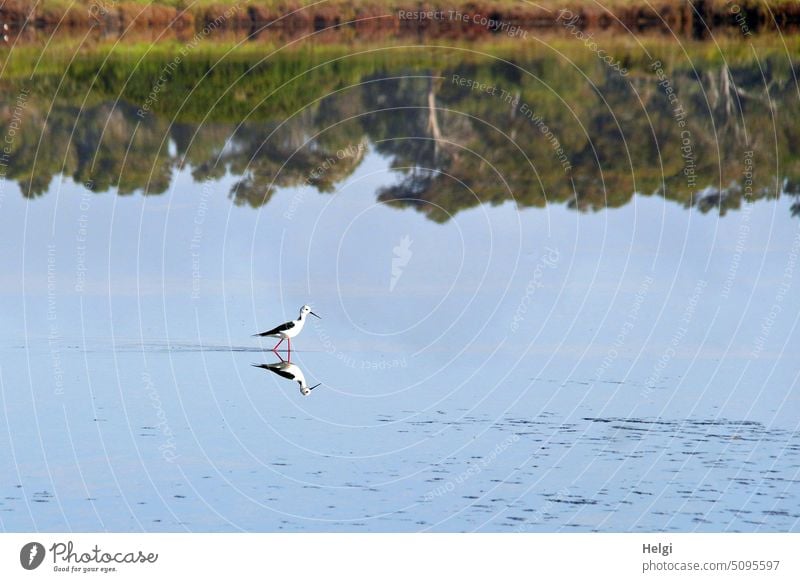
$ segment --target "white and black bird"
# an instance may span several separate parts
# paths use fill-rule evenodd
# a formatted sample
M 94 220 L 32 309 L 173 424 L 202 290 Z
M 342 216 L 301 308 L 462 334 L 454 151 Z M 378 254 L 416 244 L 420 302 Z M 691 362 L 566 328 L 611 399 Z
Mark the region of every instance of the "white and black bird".
M 282 361 L 274 364 L 253 364 L 253 366 L 270 371 L 282 377 L 298 383 L 300 387 L 300 391 L 303 396 L 307 396 L 317 387 L 322 383 L 309 387 L 302 371 L 297 365 L 290 362 Z
M 291 338 L 296 337 L 303 329 L 306 319 L 309 314 L 321 319 L 318 315 L 314 313 L 308 305 L 304 305 L 300 310 L 299 316 L 297 320 L 284 323 L 268 331 L 260 333 L 254 335 L 254 337 L 271 337 L 280 338 L 280 340 L 272 349 L 272 351 L 277 351 L 279 347 L 284 340 L 288 340 L 288 351 L 291 352 Z

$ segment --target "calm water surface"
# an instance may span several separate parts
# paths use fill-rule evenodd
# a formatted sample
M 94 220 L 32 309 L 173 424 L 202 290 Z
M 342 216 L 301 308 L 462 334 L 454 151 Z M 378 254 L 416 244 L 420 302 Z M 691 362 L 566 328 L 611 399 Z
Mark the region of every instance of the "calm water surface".
M 2 191 L 0 270 L 0 528 L 11 531 L 797 531 L 800 523 L 800 390 L 794 352 L 798 344 L 800 222 L 797 213 L 792 123 L 779 124 L 798 107 L 791 76 L 773 67 L 772 90 L 785 95 L 777 108 L 758 98 L 757 64 L 724 71 L 744 87 L 732 115 L 720 86 L 720 67 L 672 76 L 689 107 L 706 107 L 690 121 L 697 155 L 697 188 L 688 193 L 674 121 L 652 76 L 624 83 L 600 69 L 602 91 L 617 117 L 589 103 L 573 118 L 557 102 L 546 104 L 550 124 L 571 154 L 572 181 L 541 131 L 484 95 L 460 95 L 448 80 L 456 71 L 508 85 L 538 107 L 536 84 L 495 63 L 463 63 L 454 57 L 440 70 L 401 66 L 369 72 L 352 93 L 330 95 L 288 123 L 263 118 L 241 126 L 224 120 L 174 123 L 158 113 L 139 123 L 134 102 L 105 100 L 79 109 L 60 101 L 49 126 L 32 115 Z M 294 317 L 305 302 L 324 318 L 309 322 L 291 358 L 318 389 L 302 398 L 297 384 L 256 367 L 278 359 L 252 334 Z M 516 134 L 520 151 L 473 119 L 482 110 L 498 129 Z M 641 132 L 642 111 L 629 106 L 646 87 L 652 132 Z M 458 148 L 431 137 L 430 95 L 439 108 L 438 131 Z M 529 65 L 544 79 L 559 67 L 546 59 Z M 695 97 L 714 83 L 718 95 L 705 105 Z M 750 195 L 745 174 L 752 165 L 760 169 Z M 652 150 L 665 150 L 655 174 Z M 43 111 L 32 96 L 28 112 Z

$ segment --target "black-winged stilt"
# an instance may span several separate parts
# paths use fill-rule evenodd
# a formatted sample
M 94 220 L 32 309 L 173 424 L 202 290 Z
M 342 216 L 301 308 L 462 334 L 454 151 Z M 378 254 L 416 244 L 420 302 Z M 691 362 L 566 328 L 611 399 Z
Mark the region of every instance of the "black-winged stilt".
M 319 386 L 321 383 L 309 387 L 302 371 L 297 365 L 290 362 L 281 360 L 282 361 L 272 364 L 252 364 L 253 366 L 270 371 L 280 376 L 298 383 L 300 387 L 300 391 L 303 396 L 308 396 L 312 390 Z
M 314 313 L 308 305 L 304 305 L 300 310 L 299 317 L 297 320 L 291 321 L 280 325 L 268 331 L 256 334 L 253 337 L 275 337 L 281 339 L 271 350 L 277 352 L 279 347 L 284 340 L 288 340 L 288 352 L 291 353 L 291 339 L 299 334 L 303 329 L 307 315 L 309 314 L 321 319 L 319 316 Z

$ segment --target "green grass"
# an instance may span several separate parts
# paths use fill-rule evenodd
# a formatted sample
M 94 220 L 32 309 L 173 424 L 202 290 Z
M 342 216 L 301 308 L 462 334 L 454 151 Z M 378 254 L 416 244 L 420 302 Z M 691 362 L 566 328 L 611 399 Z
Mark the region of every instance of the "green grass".
M 684 40 L 679 44 L 668 38 L 660 36 L 643 37 L 636 39 L 612 33 L 595 33 L 594 38 L 616 58 L 623 59 L 634 69 L 648 66 L 652 56 L 679 67 L 691 67 L 692 63 L 751 62 L 754 49 L 761 58 L 787 53 L 800 56 L 800 35 L 780 37 L 772 35 L 754 36 L 746 44 L 734 36 L 717 38 L 715 42 Z M 21 44 L 13 48 L 0 46 L 0 79 L 60 72 L 71 61 L 91 58 L 96 61 L 108 58 L 133 64 L 142 60 L 167 62 L 179 54 L 185 43 L 173 38 L 157 42 L 118 42 L 111 40 L 85 42 L 78 36 L 58 36 L 45 42 Z M 413 45 L 415 41 L 407 39 L 383 40 L 379 42 L 339 42 L 317 43 L 309 41 L 283 45 L 271 40 L 246 41 L 243 36 L 228 35 L 218 38 L 214 36 L 201 40 L 187 56 L 191 59 L 213 60 L 230 59 L 260 60 L 276 50 L 276 56 L 301 53 L 318 62 L 358 53 L 377 55 L 396 63 L 402 60 L 418 60 L 417 51 L 410 52 L 398 47 Z M 592 63 L 597 57 L 581 43 L 570 37 L 545 32 L 531 34 L 526 40 L 504 37 L 487 37 L 479 41 L 428 40 L 426 46 L 450 47 L 462 59 L 479 59 L 483 53 L 510 60 L 560 53 L 579 64 Z M 468 55 L 472 50 L 476 53 L 472 58 Z

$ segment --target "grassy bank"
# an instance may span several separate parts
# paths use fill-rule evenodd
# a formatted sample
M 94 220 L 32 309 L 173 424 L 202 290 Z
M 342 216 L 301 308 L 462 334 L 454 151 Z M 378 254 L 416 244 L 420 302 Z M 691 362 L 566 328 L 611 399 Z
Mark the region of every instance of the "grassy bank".
M 437 70 L 450 61 L 474 63 L 492 60 L 524 63 L 552 59 L 556 62 L 568 61 L 591 76 L 598 63 L 596 55 L 571 37 L 553 34 L 525 40 L 491 37 L 478 42 L 466 41 L 447 42 L 436 49 L 402 41 L 386 42 L 358 42 L 356 51 L 352 43 L 294 43 L 288 45 L 266 39 L 255 42 L 246 41 L 242 34 L 216 32 L 213 36 L 203 39 L 186 52 L 184 42 L 175 38 L 156 43 L 107 40 L 92 42 L 71 35 L 46 42 L 0 48 L 0 81 L 11 82 L 38 79 L 32 90 L 44 97 L 55 95 L 62 97 L 81 96 L 103 100 L 117 95 L 121 82 L 125 82 L 124 95 L 135 102 L 141 97 L 137 92 L 147 92 L 164 68 L 179 55 L 182 68 L 197 67 L 196 74 L 217 69 L 243 69 L 236 74 L 253 69 L 248 76 L 238 80 L 239 84 L 250 82 L 260 71 L 276 77 L 265 86 L 286 81 L 292 71 L 307 71 L 311 76 L 330 75 L 322 86 L 327 88 L 381 70 Z M 779 62 L 783 70 L 787 65 L 785 54 L 800 54 L 800 36 L 778 37 L 764 35 L 744 44 L 735 37 L 721 37 L 714 43 L 688 40 L 679 45 L 662 36 L 641 37 L 636 40 L 601 31 L 594 38 L 634 75 L 650 74 L 649 65 L 656 59 L 668 64 L 670 71 L 688 73 L 697 68 L 752 65 L 754 50 L 760 59 Z M 161 113 L 173 115 L 174 99 L 164 99 L 160 105 L 168 109 Z M 217 100 L 217 90 L 225 84 L 215 87 L 208 97 Z M 302 96 L 292 93 L 286 96 L 304 103 Z M 186 87 L 171 85 L 178 94 Z M 242 109 L 249 107 L 246 101 L 239 100 Z M 257 89 L 263 78 L 253 82 Z M 320 88 L 312 82 L 313 92 Z
M 694 35 L 702 34 L 706 27 L 732 27 L 754 32 L 765 29 L 787 29 L 800 25 L 800 4 L 795 0 L 636 0 L 606 0 L 601 6 L 590 0 L 539 0 L 534 4 L 513 0 L 452 0 L 448 2 L 415 2 L 407 0 L 369 0 L 362 2 L 347 0 L 330 0 L 322 3 L 309 0 L 120 0 L 92 0 L 80 2 L 69 0 L 40 0 L 34 7 L 28 0 L 7 0 L 0 8 L 0 19 L 18 28 L 29 26 L 43 28 L 69 27 L 82 28 L 97 26 L 112 28 L 168 26 L 199 29 L 212 22 L 223 28 L 253 28 L 269 23 L 277 27 L 306 28 L 318 29 L 355 21 L 362 27 L 396 30 L 424 28 L 428 32 L 448 34 L 454 30 L 471 33 L 502 34 L 501 24 L 514 24 L 527 27 L 556 26 L 560 9 L 570 10 L 582 27 L 595 28 L 621 27 L 634 28 L 666 28 Z M 454 17 L 455 11 L 467 17 Z

